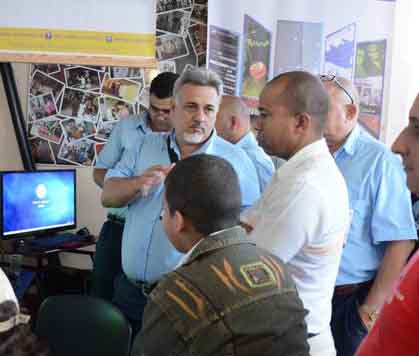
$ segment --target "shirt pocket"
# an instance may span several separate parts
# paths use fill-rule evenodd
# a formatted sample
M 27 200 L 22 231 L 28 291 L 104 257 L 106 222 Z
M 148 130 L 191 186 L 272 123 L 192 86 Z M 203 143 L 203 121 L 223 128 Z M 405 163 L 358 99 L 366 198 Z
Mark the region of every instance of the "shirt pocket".
M 371 213 L 372 214 L 368 200 L 358 199 L 360 200 L 353 200 L 350 205 L 350 209 L 352 210 L 352 217 L 349 235 L 348 238 L 355 235 L 358 239 L 370 230 Z

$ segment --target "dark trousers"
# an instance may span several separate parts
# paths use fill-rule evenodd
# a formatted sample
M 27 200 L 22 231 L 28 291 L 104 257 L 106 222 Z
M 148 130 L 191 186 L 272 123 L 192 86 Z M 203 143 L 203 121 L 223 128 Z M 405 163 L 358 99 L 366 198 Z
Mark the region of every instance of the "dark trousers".
M 361 287 L 351 294 L 345 295 L 334 295 L 332 301 L 332 314 L 331 327 L 337 353 L 337 356 L 353 356 L 361 342 L 367 333 L 367 330 L 359 315 L 358 306 L 362 304 L 369 290 L 370 285 L 366 285 Z
M 92 282 L 90 295 L 112 301 L 114 293 L 114 278 L 122 273 L 121 258 L 121 244 L 124 225 L 120 223 L 107 220 L 103 225 L 96 246 L 95 256 L 93 265 Z
M 119 308 L 131 324 L 133 339 L 140 330 L 141 329 L 144 310 L 147 302 L 147 297 L 143 294 L 142 289 L 131 283 L 127 278 L 123 272 L 115 278 L 113 304 Z

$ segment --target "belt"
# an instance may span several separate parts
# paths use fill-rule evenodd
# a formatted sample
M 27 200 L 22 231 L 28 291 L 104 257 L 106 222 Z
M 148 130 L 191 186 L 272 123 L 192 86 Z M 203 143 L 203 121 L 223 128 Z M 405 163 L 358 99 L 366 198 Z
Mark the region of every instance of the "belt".
M 137 288 L 141 289 L 141 290 L 145 296 L 148 296 L 156 286 L 158 284 L 156 283 L 150 283 L 133 279 L 127 278 L 129 282 Z
M 369 287 L 372 283 L 373 282 L 371 279 L 370 281 L 352 284 L 348 284 L 336 286 L 334 289 L 334 295 L 341 296 L 343 296 L 353 294 L 360 289 L 365 287 Z
M 123 218 L 113 214 L 108 214 L 107 216 L 107 220 L 117 224 L 124 225 L 125 223 L 125 218 Z

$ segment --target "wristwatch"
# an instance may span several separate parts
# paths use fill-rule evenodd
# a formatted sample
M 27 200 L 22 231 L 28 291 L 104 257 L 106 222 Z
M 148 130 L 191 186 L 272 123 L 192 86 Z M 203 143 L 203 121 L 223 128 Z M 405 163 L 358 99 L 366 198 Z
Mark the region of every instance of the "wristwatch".
M 364 304 L 359 307 L 359 311 L 363 313 L 367 316 L 368 319 L 366 323 L 367 328 L 370 329 L 378 317 L 379 314 L 376 308 Z

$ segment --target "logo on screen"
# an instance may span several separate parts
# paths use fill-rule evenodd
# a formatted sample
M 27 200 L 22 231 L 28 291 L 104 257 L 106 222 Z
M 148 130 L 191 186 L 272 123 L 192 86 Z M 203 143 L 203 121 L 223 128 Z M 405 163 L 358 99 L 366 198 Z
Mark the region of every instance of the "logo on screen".
M 36 194 L 39 200 L 40 199 L 44 199 L 46 197 L 47 193 L 47 189 L 45 185 L 43 184 L 38 184 L 36 188 Z

